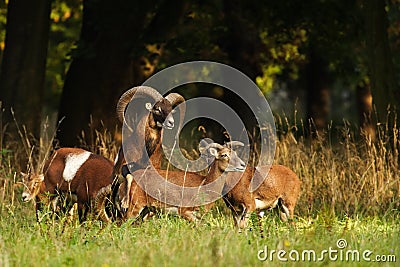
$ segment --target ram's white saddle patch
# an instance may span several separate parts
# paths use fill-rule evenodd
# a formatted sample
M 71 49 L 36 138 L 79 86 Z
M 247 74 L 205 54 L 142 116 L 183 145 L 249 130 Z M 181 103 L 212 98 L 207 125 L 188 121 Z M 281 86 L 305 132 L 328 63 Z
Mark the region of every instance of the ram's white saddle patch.
M 86 151 L 78 154 L 68 154 L 65 160 L 65 167 L 63 173 L 63 179 L 68 182 L 71 182 L 74 178 L 76 174 L 79 169 L 87 160 L 91 154 L 90 152 Z
M 271 209 L 275 207 L 278 203 L 279 199 L 277 199 L 274 201 L 273 202 L 269 201 L 265 201 L 256 198 L 255 201 L 256 209 L 261 210 L 269 208 Z

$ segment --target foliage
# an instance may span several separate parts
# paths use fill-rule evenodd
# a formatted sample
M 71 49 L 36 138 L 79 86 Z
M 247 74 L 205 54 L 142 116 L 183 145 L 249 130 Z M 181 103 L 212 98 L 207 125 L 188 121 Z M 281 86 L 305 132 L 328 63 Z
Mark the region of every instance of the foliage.
M 329 66 L 331 90 L 336 95 L 351 95 L 358 84 L 368 81 L 368 67 L 366 63 L 364 21 L 362 11 L 363 3 L 358 1 L 311 0 L 307 2 L 296 0 L 280 2 L 272 1 L 262 3 L 241 1 L 234 1 L 234 5 L 240 7 L 232 10 L 226 10 L 227 1 L 193 1 L 186 4 L 182 23 L 178 23 L 166 32 L 163 24 L 153 27 L 150 21 L 162 13 L 174 12 L 166 8 L 165 2 L 151 2 L 141 3 L 139 10 L 136 1 L 115 3 L 112 5 L 122 5 L 120 9 L 114 7 L 112 13 L 106 4 L 99 12 L 96 27 L 100 30 L 106 30 L 112 27 L 120 27 L 118 17 L 126 13 L 145 14 L 140 33 L 133 36 L 116 36 L 133 48 L 129 57 L 145 54 L 161 56 L 156 68 L 161 69 L 179 62 L 197 59 L 219 61 L 237 67 L 237 59 L 243 60 L 242 64 L 258 70 L 255 80 L 264 93 L 269 96 L 272 91 L 282 91 L 286 88 L 289 92 L 304 88 L 304 68 L 309 59 L 310 49 L 316 49 Z M 57 110 L 66 72 L 71 61 L 71 56 L 75 53 L 90 53 L 84 43 L 77 49 L 83 14 L 82 0 L 57 0 L 53 3 L 47 64 L 45 102 L 45 106 L 53 111 Z M 398 0 L 389 0 L 386 7 L 390 24 L 389 31 L 393 58 L 397 70 L 400 66 L 398 58 L 400 54 L 398 47 L 399 21 Z M 229 54 L 228 47 L 240 44 L 239 36 L 243 39 L 251 39 L 251 46 L 238 52 L 255 49 L 255 53 L 241 57 Z M 7 1 L 0 1 L 0 57 L 4 42 L 5 27 Z M 152 53 L 144 48 L 161 44 L 162 52 Z M 230 17 L 235 17 L 240 25 L 247 25 L 242 28 L 230 24 Z M 133 47 L 133 43 L 140 43 L 141 50 Z M 152 60 L 148 58 L 150 69 L 154 68 Z M 244 30 L 247 34 L 239 34 Z M 229 34 L 236 31 L 239 33 Z
M 6 0 L 2 1 L 4 0 L 0 1 L 0 62 L 1 62 L 4 49 L 5 45 L 5 37 L 6 31 L 5 33 L 6 23 L 7 6 L 7 2 Z M 0 65 L 0 69 L 1 71 L 1 67 Z
M 46 82 L 45 97 L 46 105 L 53 112 L 58 109 L 59 98 L 61 94 L 66 73 L 71 61 L 70 53 L 76 46 L 79 36 L 82 17 L 82 1 L 70 0 L 57 0 L 54 1 L 51 13 L 51 20 L 47 61 Z
M 49 31 L 49 39 L 47 59 L 45 93 L 45 107 L 54 113 L 58 108 L 59 98 L 61 94 L 66 72 L 70 63 L 71 58 L 69 54 L 74 47 L 76 42 L 78 41 L 82 16 L 82 0 L 55 0 L 52 5 L 51 18 L 51 25 Z M 3 53 L 5 44 L 7 8 L 8 1 L 0 1 L 0 63 Z
M 305 63 L 306 57 L 304 53 L 300 52 L 301 47 L 304 46 L 308 39 L 307 30 L 300 27 L 296 29 L 292 29 L 289 33 L 285 32 L 276 34 L 272 36 L 270 36 L 265 28 L 265 32 L 260 33 L 261 38 L 267 49 L 263 54 L 263 57 L 266 63 L 262 66 L 263 72 L 262 76 L 257 77 L 256 81 L 261 90 L 266 94 L 270 93 L 275 88 L 274 85 L 278 77 L 284 76 L 292 80 L 297 80 L 299 75 L 300 66 Z

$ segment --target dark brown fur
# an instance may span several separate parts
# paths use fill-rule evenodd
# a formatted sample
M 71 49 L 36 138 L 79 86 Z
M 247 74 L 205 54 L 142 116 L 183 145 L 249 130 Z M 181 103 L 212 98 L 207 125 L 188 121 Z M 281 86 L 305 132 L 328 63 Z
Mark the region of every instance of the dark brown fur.
M 184 103 L 184 98 L 177 93 L 171 93 L 164 98 L 155 89 L 148 87 L 137 87 L 129 90 L 121 96 L 117 106 L 117 113 L 121 122 L 125 123 L 125 110 L 132 97 L 141 89 L 145 90 L 138 93 L 142 95 L 147 93 L 156 101 L 150 109 L 146 104 L 146 108 L 150 111 L 148 116 L 143 116 L 133 125 L 135 129 L 131 131 L 130 136 L 125 142 L 125 148 L 131 151 L 123 151 L 122 147 L 120 148 L 117 159 L 114 166 L 112 174 L 113 182 L 112 187 L 112 201 L 118 210 L 124 211 L 129 201 L 129 183 L 126 192 L 118 195 L 120 182 L 125 180 L 120 176 L 122 166 L 127 163 L 134 163 L 134 168 L 130 168 L 131 171 L 138 169 L 147 167 L 149 164 L 149 160 L 154 153 L 157 147 L 161 142 L 161 135 L 162 127 L 173 127 L 167 119 L 171 114 L 173 106 Z M 161 154 L 155 156 L 156 158 L 155 167 L 159 169 L 161 162 Z M 185 110 L 185 106 L 180 106 L 180 117 L 181 115 L 180 127 L 182 123 Z M 145 144 L 143 148 L 143 143 Z
M 40 202 L 48 195 L 50 195 L 50 201 L 60 194 L 67 195 L 75 195 L 77 199 L 79 218 L 85 218 L 87 212 L 91 206 L 91 202 L 95 197 L 100 188 L 107 186 L 112 183 L 111 176 L 113 165 L 112 161 L 104 157 L 92 153 L 86 161 L 81 166 L 76 173 L 75 177 L 69 182 L 65 181 L 63 177 L 63 173 L 65 166 L 65 160 L 67 155 L 81 153 L 86 150 L 75 148 L 61 148 L 56 150 L 45 164 L 44 169 L 44 180 L 36 185 L 35 187 L 40 186 L 35 197 L 40 208 Z M 37 179 L 37 175 L 31 175 L 28 179 L 28 183 L 33 179 Z M 27 188 L 31 192 L 38 188 Z

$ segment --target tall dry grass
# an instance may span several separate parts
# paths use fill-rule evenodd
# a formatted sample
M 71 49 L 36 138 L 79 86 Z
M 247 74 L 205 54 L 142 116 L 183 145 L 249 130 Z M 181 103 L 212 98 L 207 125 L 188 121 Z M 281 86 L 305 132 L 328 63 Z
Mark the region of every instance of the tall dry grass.
M 297 137 L 300 133 L 305 133 L 310 126 L 302 122 L 299 126 L 291 124 L 286 118 L 277 118 L 277 128 L 280 133 L 276 148 L 275 163 L 283 164 L 291 167 L 298 175 L 302 181 L 302 193 L 296 210 L 300 216 L 311 215 L 321 211 L 350 216 L 365 215 L 389 215 L 394 213 L 398 215 L 400 206 L 399 154 L 400 144 L 398 139 L 399 132 L 395 124 L 393 128 L 389 130 L 388 124 L 377 124 L 377 139 L 374 143 L 366 136 L 359 135 L 357 129 L 353 127 L 346 121 L 343 126 L 335 128 L 331 127 L 323 134 L 314 139 L 310 139 L 303 136 Z
M 359 135 L 356 128 L 346 122 L 343 127 L 328 127 L 327 132 L 313 140 L 303 135 L 310 126 L 303 122 L 293 123 L 286 117 L 281 118 L 277 117 L 276 122 L 277 131 L 279 137 L 276 144 L 275 163 L 289 166 L 302 180 L 302 191 L 296 210 L 296 214 L 301 217 L 313 216 L 322 211 L 337 215 L 355 216 L 360 215 L 382 215 L 399 214 L 400 205 L 399 154 L 400 149 L 399 132 L 396 125 L 390 130 L 389 123 L 377 125 L 377 138 L 375 142 Z M 27 165 L 19 164 L 26 158 L 40 166 L 48 156 L 50 152 L 59 146 L 54 140 L 54 135 L 45 134 L 38 140 L 34 140 L 27 134 L 25 129 L 20 131 L 21 141 L 5 144 L 4 137 L 7 133 L 0 120 L 1 127 L 0 138 L 0 203 L 16 203 L 22 189 L 20 171 L 26 171 Z M 91 138 L 89 143 L 82 142 L 81 146 L 95 153 L 100 154 L 113 160 L 118 150 L 118 144 L 108 130 L 93 130 L 90 134 Z M 195 150 L 182 151 L 187 157 L 194 158 L 199 157 Z M 48 124 L 43 123 L 43 127 L 48 128 Z M 83 136 L 82 140 L 88 139 Z

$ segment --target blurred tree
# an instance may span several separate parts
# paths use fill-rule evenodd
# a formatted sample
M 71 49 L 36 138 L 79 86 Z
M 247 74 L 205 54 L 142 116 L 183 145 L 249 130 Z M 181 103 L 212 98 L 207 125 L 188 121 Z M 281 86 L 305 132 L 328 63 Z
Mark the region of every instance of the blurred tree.
M 153 73 L 166 41 L 174 34 L 174 30 L 181 21 L 186 7 L 184 1 L 177 1 L 173 4 L 168 1 L 129 1 L 119 0 L 112 2 L 101 0 L 86 0 L 83 4 L 83 19 L 81 33 L 77 48 L 72 55 L 72 62 L 67 74 L 60 103 L 59 118 L 65 117 L 58 135 L 61 145 L 66 146 L 76 145 L 82 130 L 88 132 L 89 126 L 95 129 L 102 124 L 109 129 L 114 129 L 117 122 L 115 112 L 116 102 L 121 93 L 130 87 L 138 85 Z
M 328 68 L 327 59 L 323 57 L 318 49 L 312 47 L 308 57 L 308 62 L 305 77 L 307 89 L 307 118 L 311 120 L 312 128 L 311 130 L 314 137 L 318 135 L 323 135 L 326 129 L 330 112 L 330 88 L 332 84 L 330 80 L 330 74 Z
M 9 0 L 8 6 L 5 45 L 0 76 L 0 98 L 6 110 L 4 119 L 7 122 L 13 121 L 9 110 L 13 107 L 17 119 L 20 124 L 26 125 L 28 131 L 33 133 L 37 139 L 40 134 L 40 126 L 43 103 L 43 99 L 45 72 L 50 16 L 51 4 L 51 0 L 32 1 L 28 0 Z
M 368 80 L 358 83 L 356 90 L 358 114 L 360 125 L 361 134 L 370 139 L 368 140 L 375 141 L 376 139 L 376 131 L 375 124 L 373 120 L 372 111 L 373 113 L 372 96 L 370 86 L 370 84 Z
M 388 114 L 388 106 L 391 111 L 400 109 L 400 88 L 396 81 L 390 45 L 389 44 L 388 32 L 389 26 L 385 1 L 377 0 L 365 0 L 364 10 L 366 33 L 366 43 L 370 78 L 371 84 L 371 90 L 373 97 L 373 102 L 376 106 L 378 118 L 380 122 L 386 122 Z M 395 112 L 391 112 L 389 122 L 391 127 L 393 126 L 392 122 L 394 118 L 400 119 Z
M 362 1 L 312 0 L 307 2 L 295 0 L 281 2 L 275 1 L 263 5 L 263 21 L 265 36 L 264 41 L 267 45 L 263 69 L 263 75 L 258 77 L 257 81 L 267 94 L 274 88 L 279 90 L 275 84 L 280 80 L 289 85 L 288 90 L 292 91 L 302 89 L 306 92 L 306 115 L 308 119 L 312 119 L 318 131 L 325 130 L 329 120 L 334 118 L 332 113 L 337 112 L 337 108 L 331 109 L 331 101 L 332 90 L 342 90 L 341 95 L 345 92 L 361 90 L 359 86 L 366 85 L 367 78 L 367 57 L 365 53 L 364 28 L 365 22 L 361 8 Z M 363 132 L 372 132 L 370 115 L 372 111 L 372 105 L 368 105 L 368 94 L 371 90 L 365 90 L 356 94 L 358 105 L 354 102 L 350 105 L 359 107 L 360 126 Z M 347 114 L 340 114 L 340 121 Z M 333 103 L 337 106 L 344 103 Z M 341 93 L 335 92 L 335 96 Z
M 76 46 L 77 40 L 78 42 L 82 19 L 82 0 L 53 0 L 52 10 L 50 16 L 51 20 L 49 36 L 48 52 L 47 56 L 45 90 L 44 94 L 45 108 L 44 115 L 50 115 L 51 117 L 58 112 L 59 103 L 67 70 L 71 62 L 71 52 Z
M 4 42 L 5 40 L 5 34 L 7 10 L 7 5 L 5 1 L 6 0 L 1 0 L 0 3 L 0 62 L 1 62 L 5 44 Z M 1 70 L 1 63 L 0 65 L 0 72 Z
M 389 0 L 379 7 L 382 13 L 374 17 L 369 14 L 379 10 L 371 7 L 373 0 L 361 1 L 312 0 L 305 2 L 300 0 L 257 2 L 213 0 L 169 3 L 171 2 L 150 0 L 146 2 L 117 0 L 111 4 L 103 0 L 53 0 L 45 95 L 46 105 L 55 110 L 58 105 L 55 96 L 61 97 L 59 118 L 65 117 L 58 136 L 62 145 L 76 145 L 83 129 L 87 131 L 90 126 L 97 129 L 102 122 L 109 130 L 115 127 L 115 104 L 120 94 L 129 87 L 139 84 L 156 70 L 179 62 L 202 59 L 223 62 L 239 69 L 260 85 L 266 94 L 274 90 L 283 90 L 276 84 L 284 84 L 289 93 L 302 88 L 306 93 L 308 117 L 313 119 L 318 129 L 323 129 L 334 111 L 341 118 L 337 108 L 330 110 L 329 97 L 333 90 L 351 91 L 358 99 L 360 124 L 363 129 L 372 123 L 370 116 L 372 105 L 367 103 L 371 98 L 368 94 L 372 91 L 375 103 L 395 104 L 395 95 L 398 77 L 391 61 L 394 55 L 400 55 L 397 49 L 399 14 L 392 11 L 390 25 L 387 20 L 387 10 L 400 10 L 397 5 L 399 0 Z M 209 95 L 239 107 L 225 91 L 213 88 Z M 187 97 L 204 93 L 200 87 L 185 93 Z M 5 2 L 0 2 L 0 26 L 3 22 Z M 389 26 L 392 33 L 392 39 L 380 34 Z M 11 97 L 11 91 L 1 90 L 0 95 Z M 383 45 L 375 51 L 372 47 L 373 41 Z M 377 71 L 392 68 L 392 82 L 387 81 L 391 71 Z M 81 26 L 80 41 L 74 44 Z M 35 98 L 43 99 L 42 93 L 35 94 Z M 397 54 L 390 53 L 390 43 Z M 377 86 L 394 89 L 377 90 Z M 20 52 L 29 54 L 30 47 Z M 333 91 L 333 97 L 341 94 Z M 0 28 L 0 51 L 2 46 Z M 380 24 L 379 18 L 387 21 Z M 381 80 L 389 86 L 382 86 Z M 369 52 L 365 53 L 365 43 Z
M 223 0 L 224 22 L 226 28 L 226 32 L 220 40 L 221 49 L 226 52 L 229 58 L 229 63 L 233 66 L 244 72 L 251 79 L 255 81 L 256 77 L 262 75 L 262 66 L 261 55 L 265 47 L 260 38 L 260 31 L 258 22 L 256 18 L 260 13 L 257 6 L 246 1 L 236 0 Z

